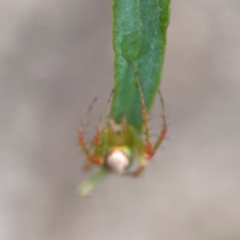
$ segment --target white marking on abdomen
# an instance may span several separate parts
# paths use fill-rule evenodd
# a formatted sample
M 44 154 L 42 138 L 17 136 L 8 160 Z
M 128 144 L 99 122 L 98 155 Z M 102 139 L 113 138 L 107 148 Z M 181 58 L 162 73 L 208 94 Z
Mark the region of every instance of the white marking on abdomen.
M 122 174 L 127 166 L 128 166 L 130 161 L 126 154 L 125 154 L 120 150 L 116 150 L 114 151 L 108 155 L 106 161 L 106 165 L 112 170 L 117 173 Z

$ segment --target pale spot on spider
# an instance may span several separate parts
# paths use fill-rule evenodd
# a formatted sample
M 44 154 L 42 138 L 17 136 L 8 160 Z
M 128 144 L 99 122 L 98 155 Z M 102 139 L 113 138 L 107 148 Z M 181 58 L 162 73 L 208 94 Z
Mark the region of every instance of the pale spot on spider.
M 130 161 L 128 157 L 121 151 L 120 150 L 116 150 L 109 154 L 106 160 L 106 165 L 113 171 L 119 174 L 122 174 L 128 165 L 129 165 Z

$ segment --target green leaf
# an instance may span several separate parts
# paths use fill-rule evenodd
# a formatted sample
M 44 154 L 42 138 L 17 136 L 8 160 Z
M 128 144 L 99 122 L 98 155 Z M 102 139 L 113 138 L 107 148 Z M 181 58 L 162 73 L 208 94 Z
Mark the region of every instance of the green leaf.
M 115 121 L 120 122 L 125 115 L 129 123 L 141 132 L 143 124 L 139 94 L 137 87 L 135 83 L 134 74 L 129 62 L 133 63 L 139 76 L 141 85 L 144 95 L 145 101 L 148 111 L 150 111 L 159 87 L 163 67 L 166 44 L 166 31 L 169 23 L 170 15 L 170 0 L 113 0 L 113 42 L 115 54 L 115 92 L 111 112 L 111 116 Z

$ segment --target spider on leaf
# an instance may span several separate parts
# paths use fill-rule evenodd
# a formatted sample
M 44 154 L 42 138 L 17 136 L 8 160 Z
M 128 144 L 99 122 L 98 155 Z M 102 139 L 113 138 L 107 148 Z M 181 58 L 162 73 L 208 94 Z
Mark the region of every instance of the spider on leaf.
M 136 71 L 132 62 L 130 62 L 131 67 L 132 67 L 140 96 L 142 112 L 145 139 L 143 141 L 142 137 L 134 127 L 128 124 L 126 117 L 124 117 L 120 123 L 116 123 L 114 119 L 110 119 L 106 128 L 103 127 L 107 110 L 111 97 L 109 99 L 106 106 L 96 134 L 92 143 L 89 148 L 85 142 L 83 134 L 88 120 L 88 118 L 93 106 L 97 99 L 95 98 L 89 107 L 78 135 L 78 139 L 81 147 L 87 158 L 87 162 L 86 167 L 89 168 L 93 165 L 102 166 L 106 166 L 111 171 L 119 174 L 123 174 L 133 176 L 138 176 L 145 170 L 147 161 L 148 160 L 152 159 L 165 137 L 167 132 L 167 124 L 164 103 L 160 90 L 159 93 L 162 110 L 163 126 L 160 134 L 155 144 L 152 144 L 150 137 L 148 113 L 145 103 L 144 96 L 137 72 Z M 137 159 L 139 166 L 135 171 L 128 171 L 133 159 Z

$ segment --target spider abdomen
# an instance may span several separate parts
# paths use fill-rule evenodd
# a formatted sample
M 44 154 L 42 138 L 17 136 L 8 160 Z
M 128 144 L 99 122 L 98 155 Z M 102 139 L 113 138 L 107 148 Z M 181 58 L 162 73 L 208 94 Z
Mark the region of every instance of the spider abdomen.
M 106 166 L 111 170 L 119 174 L 122 174 L 130 164 L 131 160 L 131 150 L 127 147 L 121 147 L 117 148 L 113 148 L 107 155 L 105 161 Z

